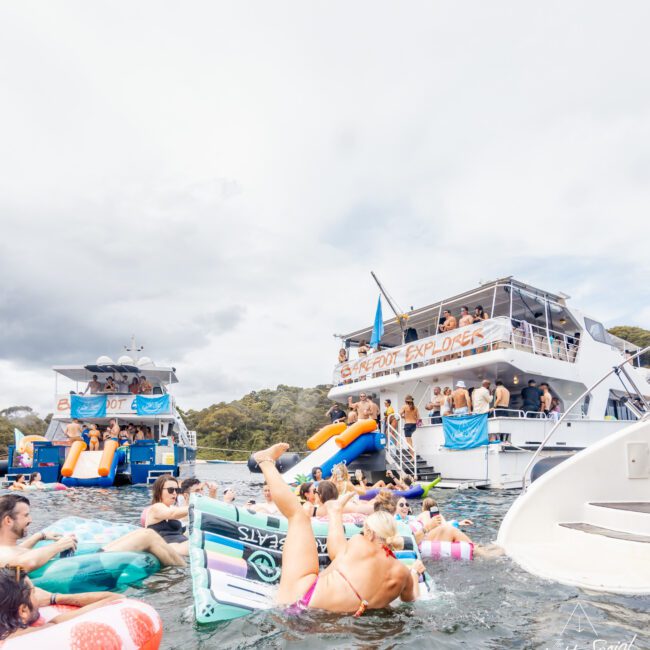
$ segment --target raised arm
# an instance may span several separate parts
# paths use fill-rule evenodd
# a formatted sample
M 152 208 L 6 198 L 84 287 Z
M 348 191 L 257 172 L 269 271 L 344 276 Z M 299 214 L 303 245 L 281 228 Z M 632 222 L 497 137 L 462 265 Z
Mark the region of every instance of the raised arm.
M 345 537 L 342 519 L 343 508 L 353 496 L 355 492 L 350 492 L 341 496 L 335 501 L 327 501 L 327 510 L 329 518 L 329 523 L 327 541 L 327 549 L 329 557 L 333 561 L 338 554 L 345 548 L 347 541 Z

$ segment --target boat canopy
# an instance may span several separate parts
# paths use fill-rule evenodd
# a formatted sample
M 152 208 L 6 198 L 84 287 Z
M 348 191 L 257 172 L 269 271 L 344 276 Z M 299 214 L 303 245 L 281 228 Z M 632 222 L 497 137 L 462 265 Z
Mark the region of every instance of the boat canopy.
M 417 338 L 423 338 L 436 334 L 438 324 L 444 320 L 443 312 L 446 308 L 457 318 L 462 306 L 467 306 L 471 315 L 479 304 L 490 317 L 506 316 L 514 320 L 527 322 L 554 332 L 571 335 L 583 329 L 566 306 L 567 295 L 547 292 L 518 281 L 510 276 L 483 284 L 474 289 L 406 313 L 407 319 L 404 325 L 404 329 L 413 329 L 417 331 Z M 384 333 L 381 340 L 382 348 L 403 345 L 402 328 L 395 317 L 384 321 Z M 369 342 L 374 327 L 371 325 L 344 335 L 336 335 L 345 341 L 347 347 L 358 344 L 362 341 Z
M 161 385 L 177 383 L 176 369 L 172 367 L 161 367 L 152 365 L 142 366 L 114 364 L 91 364 L 83 366 L 57 366 L 53 367 L 53 371 L 73 381 L 80 382 L 86 382 L 91 380 L 93 375 L 143 375 L 156 383 Z

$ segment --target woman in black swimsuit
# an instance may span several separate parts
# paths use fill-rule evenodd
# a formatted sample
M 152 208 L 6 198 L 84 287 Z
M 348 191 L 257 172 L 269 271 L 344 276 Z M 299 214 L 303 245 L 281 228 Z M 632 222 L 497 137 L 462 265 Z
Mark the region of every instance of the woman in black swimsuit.
M 157 478 L 153 486 L 152 503 L 147 512 L 145 520 L 145 526 L 154 530 L 178 553 L 185 556 L 189 555 L 188 538 L 184 535 L 185 529 L 180 520 L 188 517 L 188 507 L 177 507 L 177 498 L 182 491 L 176 478 L 170 475 L 162 475 Z

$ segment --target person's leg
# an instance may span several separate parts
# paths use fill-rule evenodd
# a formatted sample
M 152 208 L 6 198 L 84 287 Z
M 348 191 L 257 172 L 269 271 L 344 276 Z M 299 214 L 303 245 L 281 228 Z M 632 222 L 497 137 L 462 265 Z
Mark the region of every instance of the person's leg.
M 444 524 L 426 532 L 425 539 L 432 541 L 441 541 L 458 542 L 462 541 L 471 543 L 472 541 L 466 534 L 449 524 Z
M 299 500 L 277 470 L 275 462 L 290 446 L 285 443 L 279 443 L 266 450 L 260 451 L 253 455 L 270 489 L 273 500 L 281 512 L 288 520 L 288 530 L 282 553 L 282 571 L 277 600 L 281 604 L 291 604 L 303 597 L 317 578 L 319 571 L 318 553 L 310 518 L 301 507 Z
M 189 556 L 189 541 L 185 541 L 181 543 L 168 543 L 168 545 L 180 555 L 185 557 Z
M 146 552 L 154 554 L 163 566 L 185 566 L 185 561 L 176 551 L 172 546 L 166 543 L 158 533 L 150 529 L 143 528 L 131 532 L 106 545 L 103 550 L 106 552 Z

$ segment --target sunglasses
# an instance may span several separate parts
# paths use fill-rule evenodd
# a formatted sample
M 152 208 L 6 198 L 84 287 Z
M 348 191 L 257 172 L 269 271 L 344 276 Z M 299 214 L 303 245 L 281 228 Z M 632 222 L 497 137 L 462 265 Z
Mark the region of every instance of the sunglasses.
M 404 502 L 400 502 L 402 503 L 397 503 L 398 507 L 408 507 L 408 503 Z
M 166 490 L 168 494 L 172 495 L 175 494 L 181 494 L 182 492 L 181 488 L 179 487 L 167 487 L 163 489 Z

